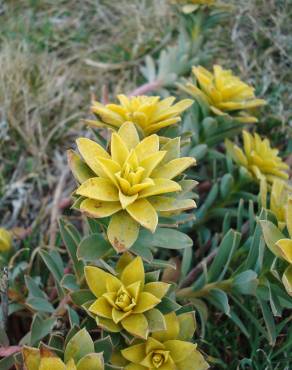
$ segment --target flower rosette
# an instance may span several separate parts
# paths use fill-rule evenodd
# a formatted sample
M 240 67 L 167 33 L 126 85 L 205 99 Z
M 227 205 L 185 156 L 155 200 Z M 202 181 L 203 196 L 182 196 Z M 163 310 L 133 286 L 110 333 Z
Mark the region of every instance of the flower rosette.
M 137 257 L 133 259 L 130 255 L 124 254 L 120 259 L 116 268 L 119 275 L 115 276 L 97 267 L 89 266 L 85 267 L 85 275 L 87 283 L 90 289 L 97 299 L 88 307 L 88 311 L 96 317 L 97 324 L 109 332 L 120 332 L 123 330 L 136 337 L 147 339 L 149 332 L 149 325 L 147 316 L 161 301 L 169 289 L 170 285 L 163 282 L 153 282 L 145 283 L 145 275 L 144 266 L 141 257 Z M 159 310 L 155 309 L 154 315 Z
M 279 151 L 276 149 L 271 147 L 269 139 L 263 139 L 256 133 L 253 135 L 243 129 L 243 148 L 241 148 L 227 139 L 225 141 L 226 148 L 228 153 L 236 163 L 245 168 L 251 173 L 253 177 L 259 181 L 266 180 L 270 184 L 277 179 L 287 180 L 289 177 L 287 171 L 289 167 L 282 159 L 279 155 Z
M 105 105 L 99 102 L 95 101 L 92 104 L 91 111 L 97 118 L 97 120 L 87 120 L 86 123 L 92 127 L 106 127 L 115 131 L 119 129 L 125 122 L 130 122 L 136 125 L 140 133 L 144 136 L 150 135 L 166 127 L 179 123 L 181 119 L 180 115 L 194 103 L 191 99 L 184 99 L 174 104 L 176 98 L 172 97 L 162 99 L 158 96 L 138 96 L 128 97 L 122 94 L 117 96 L 119 104 L 110 103 Z
M 256 98 L 254 92 L 254 88 L 242 81 L 229 70 L 224 69 L 218 65 L 214 65 L 213 69 L 213 73 L 202 67 L 201 66 L 193 67 L 193 73 L 196 79 L 196 84 L 192 83 L 188 83 L 184 86 L 181 86 L 181 88 L 196 99 L 200 103 L 204 104 L 209 107 L 212 112 L 217 116 L 229 117 L 241 123 L 254 123 L 259 120 L 251 114 L 251 110 L 258 107 L 266 104 L 265 100 Z
M 196 206 L 192 199 L 181 199 L 177 201 L 176 194 L 182 190 L 183 185 L 175 179 L 185 170 L 196 163 L 195 159 L 190 157 L 180 157 L 180 138 L 170 139 L 160 148 L 159 136 L 154 134 L 140 140 L 136 127 L 133 123 L 125 122 L 117 132 L 111 133 L 110 154 L 99 144 L 87 138 L 79 138 L 76 143 L 83 160 L 74 152 L 69 152 L 69 161 L 72 171 L 76 178 L 81 184 L 74 193 L 79 197 L 78 203 L 80 211 L 89 217 L 96 218 L 110 217 L 107 233 L 108 239 L 117 252 L 125 251 L 132 246 L 138 237 L 140 225 L 154 233 L 158 226 L 158 213 L 178 213 Z
M 41 344 L 40 349 L 24 346 L 22 350 L 23 361 L 25 366 L 25 370 L 104 370 L 104 363 L 102 353 L 95 353 L 94 344 L 88 332 L 84 329 L 82 329 L 71 338 L 66 346 L 64 354 L 64 360 L 63 360 L 53 352 L 53 350 Z
M 288 294 L 292 297 L 292 195 L 289 195 L 287 200 L 286 215 L 286 226 L 288 233 L 288 235 L 283 234 L 272 222 L 268 220 L 264 220 L 260 221 L 261 226 L 263 231 L 263 235 L 266 243 L 268 247 L 276 257 L 283 261 L 287 262 L 288 264 L 282 276 L 282 281 L 285 288 Z
M 190 342 L 195 330 L 194 317 L 192 312 L 182 314 L 177 316 L 174 312 L 165 315 L 166 329 L 162 331 L 155 332 L 145 341 L 139 341 L 125 349 L 121 350 L 121 354 L 125 361 L 117 357 L 116 362 L 117 365 L 122 364 L 125 370 L 149 370 L 153 369 L 168 370 L 205 370 L 210 367 L 202 355 L 198 350 L 196 344 Z

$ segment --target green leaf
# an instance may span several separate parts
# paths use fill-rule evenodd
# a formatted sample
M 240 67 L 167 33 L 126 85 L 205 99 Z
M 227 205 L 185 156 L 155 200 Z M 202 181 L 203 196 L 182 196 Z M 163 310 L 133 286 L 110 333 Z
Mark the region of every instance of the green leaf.
M 78 231 L 74 228 L 74 226 L 67 223 L 66 224 L 64 220 L 60 219 L 59 225 L 63 241 L 70 256 L 73 263 L 73 267 L 76 275 L 77 275 L 79 281 L 83 277 L 84 271 L 84 266 L 83 262 L 78 260 L 77 255 L 77 250 L 79 242 L 79 235 Z
M 130 249 L 131 252 L 138 256 L 142 257 L 143 260 L 149 263 L 152 263 L 153 259 L 153 255 L 148 245 L 144 243 L 142 245 L 138 239 L 138 241 L 134 243 L 134 244 Z
M 274 346 L 276 341 L 276 331 L 274 319 L 270 309 L 268 305 L 265 301 L 258 299 L 263 315 L 266 326 L 268 333 L 268 338 L 270 345 Z
M 110 336 L 105 336 L 107 337 L 98 340 L 94 342 L 94 346 L 96 354 L 97 353 L 103 353 L 104 362 L 106 363 L 110 361 L 112 355 L 113 349 L 113 344 Z
M 212 188 L 209 192 L 207 197 L 204 201 L 202 205 L 198 210 L 196 213 L 197 220 L 198 219 L 200 219 L 204 217 L 210 207 L 213 205 L 217 198 L 219 190 L 219 187 L 217 183 L 215 183 Z
M 208 281 L 210 282 L 215 281 L 219 281 L 223 279 L 226 273 L 233 256 L 236 250 L 239 245 L 241 237 L 241 234 L 231 229 L 224 237 L 220 244 L 218 248 L 218 252 L 214 260 L 209 269 L 208 274 Z
M 159 310 L 164 314 L 171 313 L 169 312 L 177 311 L 181 306 L 177 303 L 171 299 L 167 297 L 164 297 L 161 302 L 155 307 Z
M 189 271 L 192 265 L 192 255 L 193 253 L 192 248 L 185 248 L 183 251 L 183 256 L 181 266 L 181 279 L 185 278 Z
M 192 311 L 190 312 L 186 312 L 182 314 L 179 314 L 178 317 L 180 329 L 179 333 L 178 338 L 179 339 L 183 341 L 190 341 L 192 338 L 196 330 L 196 322 L 195 313 L 196 312 Z
M 163 315 L 159 310 L 159 309 L 154 308 L 144 313 L 147 319 L 149 327 L 149 331 L 152 332 L 154 332 L 164 330 L 166 329 L 166 325 L 165 320 Z
M 7 370 L 11 369 L 14 364 L 14 355 L 10 355 L 10 356 L 4 358 L 0 360 L 0 369 L 3 370 Z
M 275 247 L 276 242 L 281 239 L 284 239 L 285 237 L 279 229 L 271 222 L 267 220 L 264 220 L 260 221 L 260 225 L 261 225 L 265 241 L 270 250 L 278 257 L 281 257 L 278 252 L 278 251 Z
M 241 294 L 252 295 L 254 295 L 256 291 L 258 283 L 257 274 L 257 273 L 251 270 L 248 270 L 241 273 L 234 278 L 232 289 Z
M 208 299 L 212 304 L 223 312 L 228 316 L 230 316 L 230 308 L 228 300 L 228 297 L 226 293 L 220 289 L 219 289 L 215 288 L 217 289 L 212 289 L 209 293 L 207 297 L 207 301 Z
M 234 179 L 233 177 L 229 172 L 222 177 L 220 184 L 220 193 L 223 199 L 227 198 L 230 194 L 233 186 L 234 184 Z
M 92 262 L 98 259 L 102 258 L 110 252 L 114 252 L 114 251 L 110 243 L 106 240 L 103 237 L 100 233 L 95 233 L 84 237 L 81 241 L 78 247 L 77 252 L 77 257 L 82 260 L 86 262 Z
M 26 302 L 34 311 L 38 312 L 53 313 L 55 310 L 51 303 L 49 302 L 47 298 L 33 297 L 29 297 L 26 301 Z
M 84 289 L 76 291 L 75 291 L 71 293 L 71 297 L 73 301 L 76 305 L 81 306 L 86 302 L 95 300 L 96 298 L 93 294 L 89 289 Z
M 198 161 L 204 158 L 208 151 L 208 146 L 205 144 L 201 144 L 197 145 L 191 149 L 188 155 L 195 158 Z
M 80 322 L 79 316 L 77 312 L 72 308 L 68 305 L 67 308 L 68 315 L 70 323 L 71 328 L 72 327 L 77 326 L 79 326 Z
M 71 291 L 75 291 L 79 289 L 79 286 L 77 282 L 76 281 L 76 276 L 72 274 L 66 274 L 61 281 L 61 286 L 71 292 Z
M 47 267 L 52 274 L 55 280 L 58 291 L 60 297 L 64 297 L 64 293 L 60 285 L 60 282 L 63 276 L 64 267 L 60 265 L 59 257 L 60 259 L 60 257 L 56 251 L 52 251 L 48 252 L 43 249 L 39 251 L 39 253 Z
M 142 230 L 138 239 L 139 243 L 150 246 L 163 248 L 170 249 L 183 249 L 188 247 L 192 247 L 193 243 L 192 239 L 187 235 L 179 231 L 173 229 L 163 228 L 157 228 L 155 233 L 153 234 L 146 230 Z
M 52 332 L 53 326 L 55 325 L 56 319 L 55 317 L 50 318 L 46 319 L 43 319 L 40 315 L 36 314 L 33 319 L 31 327 L 30 345 L 34 346 L 38 346 L 37 345 L 41 339 L 42 340 L 45 337 Z
M 48 299 L 46 295 L 43 290 L 41 290 L 35 280 L 30 277 L 29 275 L 25 275 L 25 283 L 29 291 L 29 295 L 32 297 L 38 297 L 44 299 Z
M 86 329 L 82 329 L 73 336 L 68 343 L 66 347 L 64 355 L 64 360 L 66 364 L 69 360 L 73 358 L 76 364 L 81 358 L 82 358 L 86 355 L 94 352 L 94 344 L 89 334 Z
M 292 265 L 289 265 L 285 270 L 283 274 L 282 279 L 283 285 L 284 285 L 287 292 L 291 297 L 292 295 Z

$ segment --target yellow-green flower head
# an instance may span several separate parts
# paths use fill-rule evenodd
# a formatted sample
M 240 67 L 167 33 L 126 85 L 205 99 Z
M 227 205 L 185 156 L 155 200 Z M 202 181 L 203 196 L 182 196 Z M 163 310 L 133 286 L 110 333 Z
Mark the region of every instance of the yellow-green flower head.
M 123 256 L 120 260 L 120 265 L 126 265 L 121 268 L 116 270 L 121 270 L 117 277 L 99 268 L 90 266 L 85 267 L 85 273 L 87 284 L 97 299 L 89 308 L 90 312 L 97 316 L 97 321 L 98 325 L 112 332 L 119 332 L 124 329 L 134 336 L 145 339 L 148 337 L 149 327 L 145 313 L 153 308 L 161 302 L 161 298 L 165 295 L 170 285 L 163 282 L 155 282 L 145 283 L 145 276 L 143 263 L 141 257 L 137 257 L 126 264 Z
M 249 170 L 250 173 L 259 181 L 265 178 L 268 183 L 272 183 L 276 179 L 282 179 L 287 180 L 289 176 L 286 171 L 290 168 L 278 155 L 279 151 L 277 149 L 271 148 L 270 143 L 268 139 L 261 139 L 257 132 L 253 135 L 244 130 L 243 133 L 243 150 L 229 140 L 225 141 L 228 154 L 232 157 L 235 162 Z
M 289 265 L 284 272 L 282 277 L 282 281 L 288 294 L 292 296 L 292 195 L 288 195 L 288 199 L 286 213 L 286 224 L 290 238 L 286 238 L 276 227 L 272 222 L 265 220 L 261 221 L 261 224 L 265 241 L 270 250 L 278 257 L 286 261 Z
M 171 313 L 165 316 L 166 326 L 166 330 L 154 333 L 147 340 L 134 345 L 121 351 L 124 358 L 129 361 L 129 364 L 124 367 L 125 370 L 152 370 L 156 369 L 165 370 L 204 370 L 209 368 L 209 366 L 201 354 L 197 349 L 197 345 L 187 341 L 180 339 L 180 322 L 175 313 Z
M 5 252 L 10 250 L 12 246 L 12 234 L 7 230 L 3 228 L 0 228 L 0 252 Z
M 282 230 L 286 226 L 287 214 L 287 210 L 289 191 L 286 185 L 285 181 L 279 179 L 275 179 L 272 184 L 270 192 L 270 200 L 268 205 L 267 202 L 268 187 L 265 178 L 261 181 L 260 192 L 262 204 L 264 207 L 270 209 L 276 217 L 278 222 L 278 227 Z
M 228 115 L 233 117 L 236 120 L 243 123 L 253 123 L 258 121 L 256 117 L 253 116 L 248 112 L 252 109 L 266 104 L 265 100 L 255 98 L 254 88 L 247 84 L 241 81 L 238 77 L 234 76 L 231 70 L 224 70 L 220 65 L 214 65 L 212 73 L 200 66 L 196 67 L 193 67 L 193 73 L 196 77 L 197 85 L 189 83 L 183 89 L 194 97 L 209 105 L 213 113 L 220 116 Z
M 124 122 L 131 122 L 135 124 L 145 136 L 149 135 L 158 131 L 163 128 L 173 125 L 181 121 L 180 115 L 193 104 L 192 100 L 186 99 L 174 104 L 175 98 L 173 97 L 169 97 L 161 100 L 160 96 L 140 96 L 128 97 L 124 95 L 117 95 L 120 104 L 110 104 L 104 105 L 96 101 L 93 102 L 91 110 L 97 116 L 98 120 L 96 121 L 86 121 L 89 125 L 97 127 L 108 127 L 114 130 L 120 129 Z
M 168 194 L 181 191 L 181 185 L 173 179 L 179 175 L 190 166 L 195 164 L 195 159 L 188 157 L 179 158 L 179 138 L 168 141 L 160 150 L 159 137 L 155 134 L 151 135 L 140 141 L 134 123 L 126 122 L 120 128 L 118 132 L 114 132 L 111 137 L 110 154 L 98 144 L 86 138 L 81 138 L 77 140 L 78 149 L 92 174 L 87 171 L 86 176 L 71 161 L 70 165 L 74 174 L 82 183 L 76 191 L 77 195 L 84 197 L 80 205 L 80 210 L 90 217 L 101 218 L 112 216 L 107 231 L 110 242 L 117 251 L 123 251 L 131 246 L 137 239 L 140 225 L 155 233 L 158 222 L 158 212 L 177 211 L 194 208 L 195 204 L 193 200 L 188 199 L 178 202 Z M 87 180 L 83 182 L 87 175 Z
M 104 366 L 103 359 L 101 354 L 94 353 L 94 344 L 88 333 L 85 329 L 82 329 L 69 341 L 64 354 L 64 362 L 53 352 L 49 349 L 43 346 L 39 349 L 25 346 L 22 351 L 23 359 L 25 367 L 25 370 L 104 370 Z

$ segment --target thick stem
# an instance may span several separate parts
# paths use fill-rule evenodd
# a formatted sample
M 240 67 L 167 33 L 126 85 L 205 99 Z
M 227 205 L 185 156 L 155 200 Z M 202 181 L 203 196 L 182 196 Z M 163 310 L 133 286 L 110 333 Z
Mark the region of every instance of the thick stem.
M 134 90 L 130 93 L 127 95 L 130 97 L 136 96 L 143 95 L 152 91 L 154 91 L 160 88 L 162 85 L 161 81 L 155 80 L 156 81 L 149 82 L 142 85 Z
M 194 268 L 193 268 L 180 285 L 180 288 L 185 288 L 191 285 L 195 280 L 199 274 L 203 269 L 204 266 L 210 264 L 215 257 L 218 251 L 218 249 L 215 249 L 206 257 Z
M 227 279 L 229 280 L 223 280 L 223 281 L 206 284 L 202 289 L 195 291 L 193 291 L 191 287 L 179 290 L 176 294 L 178 299 L 198 298 L 207 296 L 213 288 L 214 289 L 220 289 L 228 293 L 231 289 L 233 280 L 231 279 Z

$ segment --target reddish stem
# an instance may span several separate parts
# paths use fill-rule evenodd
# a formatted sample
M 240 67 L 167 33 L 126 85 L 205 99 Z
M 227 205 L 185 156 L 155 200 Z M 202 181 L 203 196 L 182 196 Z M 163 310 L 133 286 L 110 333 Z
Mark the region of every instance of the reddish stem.
M 144 84 L 134 90 L 130 93 L 127 95 L 131 97 L 134 96 L 136 96 L 143 95 L 149 92 L 154 91 L 160 88 L 162 84 L 161 81 L 157 80 L 155 80 L 155 81 L 147 83 Z

